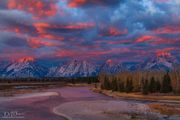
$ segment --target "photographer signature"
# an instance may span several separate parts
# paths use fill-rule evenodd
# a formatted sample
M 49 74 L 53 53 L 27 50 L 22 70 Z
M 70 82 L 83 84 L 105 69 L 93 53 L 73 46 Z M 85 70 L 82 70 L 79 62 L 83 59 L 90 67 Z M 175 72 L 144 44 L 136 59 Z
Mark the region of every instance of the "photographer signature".
M 24 118 L 24 114 L 17 111 L 6 111 L 1 113 L 0 114 L 0 120 L 9 119 L 13 119 L 11 118 L 16 119 L 23 119 Z

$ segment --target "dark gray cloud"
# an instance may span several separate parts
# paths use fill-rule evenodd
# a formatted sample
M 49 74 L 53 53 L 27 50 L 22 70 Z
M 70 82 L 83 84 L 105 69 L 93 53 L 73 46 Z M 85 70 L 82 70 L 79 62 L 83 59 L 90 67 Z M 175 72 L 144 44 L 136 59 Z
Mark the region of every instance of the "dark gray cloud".
M 42 57 L 56 57 L 60 54 L 61 59 L 67 59 L 67 56 L 74 56 L 86 58 L 98 58 L 98 60 L 104 60 L 108 58 L 115 58 L 123 60 L 133 59 L 143 59 L 147 53 L 151 55 L 160 49 L 164 50 L 169 49 L 175 55 L 179 54 L 178 48 L 180 35 L 180 3 L 176 0 L 162 2 L 155 0 L 86 0 L 79 2 L 76 0 L 40 0 L 41 4 L 37 4 L 37 2 L 27 1 L 27 3 L 22 0 L 18 0 L 18 5 L 22 5 L 22 7 L 15 6 L 7 7 L 9 1 L 5 0 L 0 1 L 0 50 L 7 49 L 12 50 L 19 47 L 19 49 L 30 51 L 31 55 Z

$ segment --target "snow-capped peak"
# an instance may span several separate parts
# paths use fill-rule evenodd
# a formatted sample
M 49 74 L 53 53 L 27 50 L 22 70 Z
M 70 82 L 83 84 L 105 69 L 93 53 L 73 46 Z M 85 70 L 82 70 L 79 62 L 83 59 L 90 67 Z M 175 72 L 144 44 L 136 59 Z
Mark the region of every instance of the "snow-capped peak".
M 141 65 L 141 69 L 148 70 L 161 70 L 165 71 L 163 70 L 167 71 L 172 70 L 173 66 L 173 64 L 177 62 L 177 61 L 171 54 L 167 53 L 162 53 L 164 54 L 160 53 L 162 54 L 157 54 L 156 56 L 151 58 L 152 59 L 149 59 L 146 61 Z
M 105 63 L 107 64 L 105 65 L 111 66 L 115 65 L 114 64 L 112 59 L 108 59 Z
M 125 64 L 117 61 L 117 60 L 108 59 L 105 63 L 105 64 L 102 65 L 100 69 L 100 72 L 104 73 L 108 73 L 112 74 L 124 71 L 127 71 L 131 69 L 131 66 Z
M 85 60 L 72 60 L 71 62 L 64 65 L 56 69 L 56 71 L 54 68 L 54 76 L 67 77 L 77 77 L 81 76 L 82 77 L 93 76 L 97 75 L 97 71 L 95 66 Z
M 47 69 L 35 63 L 35 59 L 30 57 L 26 58 L 28 57 L 24 58 L 22 58 L 18 60 L 15 62 L 13 62 L 6 66 L 3 71 L 3 75 L 1 76 L 6 77 L 42 77 L 46 75 L 48 71 L 47 70 Z

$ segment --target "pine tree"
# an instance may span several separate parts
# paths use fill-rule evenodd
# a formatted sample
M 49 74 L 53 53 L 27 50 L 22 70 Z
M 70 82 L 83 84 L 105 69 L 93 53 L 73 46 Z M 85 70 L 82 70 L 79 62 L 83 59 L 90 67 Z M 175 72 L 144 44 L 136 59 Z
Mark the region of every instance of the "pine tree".
M 75 84 L 76 83 L 74 78 L 72 78 L 72 84 Z
M 166 76 L 165 74 L 164 76 L 162 84 L 162 87 L 161 92 L 164 93 L 172 92 L 171 79 L 168 72 L 167 72 Z
M 112 89 L 113 91 L 117 91 L 118 90 L 118 86 L 116 78 L 113 78 L 112 83 Z
M 103 88 L 106 89 L 107 89 L 107 77 L 105 75 L 103 82 Z
M 130 79 L 129 88 L 130 92 L 132 92 L 134 87 L 133 86 L 133 82 L 132 78 Z
M 125 91 L 124 82 L 120 82 L 119 85 L 119 90 L 117 91 L 124 92 Z
M 154 77 L 152 77 L 148 86 L 149 93 L 150 92 L 152 93 L 156 91 L 156 83 Z
M 111 88 L 109 80 L 105 75 L 104 84 L 104 88 L 108 90 L 112 89 Z
M 132 77 L 129 81 L 129 77 L 126 82 L 126 92 L 128 93 L 133 91 L 133 86 Z
M 143 78 L 142 83 L 142 94 L 147 95 L 149 93 L 148 88 L 148 80 L 144 80 Z
M 89 77 L 88 78 L 88 84 L 91 84 L 92 81 L 90 80 L 93 78 Z
M 156 92 L 160 92 L 161 88 L 161 85 L 159 80 L 157 80 L 156 83 Z
M 125 89 L 128 94 L 129 92 L 129 79 L 127 79 L 126 84 L 126 85 Z
M 130 81 L 129 79 L 129 77 L 126 82 L 126 91 L 127 93 L 132 92 L 133 88 L 132 78 Z
M 144 84 L 145 80 L 144 82 L 144 77 L 142 77 L 140 84 L 140 89 L 142 93 L 143 91 Z

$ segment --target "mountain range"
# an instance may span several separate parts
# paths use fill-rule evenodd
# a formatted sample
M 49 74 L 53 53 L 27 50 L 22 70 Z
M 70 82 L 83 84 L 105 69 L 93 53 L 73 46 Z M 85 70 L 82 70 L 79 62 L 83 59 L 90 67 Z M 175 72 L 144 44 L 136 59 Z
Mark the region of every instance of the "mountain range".
M 48 73 L 48 69 L 44 67 L 37 64 L 36 63 L 33 59 L 28 58 L 25 58 L 21 59 L 21 60 L 9 63 L 7 65 L 3 65 L 2 64 L 3 68 L 1 68 L 1 77 L 16 78 L 14 77 L 18 78 L 35 77 L 43 77 Z
M 141 63 L 125 62 L 121 63 L 115 62 L 114 61 L 110 59 L 104 62 L 105 63 L 100 65 L 94 64 L 92 64 L 92 63 L 85 60 L 72 60 L 72 61 L 59 66 L 47 68 L 43 66 L 38 64 L 35 59 L 29 58 L 23 58 L 17 61 L 11 62 L 1 62 L 0 65 L 0 76 L 2 77 L 13 78 L 17 77 L 15 78 L 24 77 L 22 78 L 29 77 L 79 77 L 96 76 L 100 73 L 102 72 L 112 74 L 125 71 L 133 71 L 140 70 L 144 71 L 151 70 L 171 71 L 176 63 L 180 62 L 175 58 L 171 56 L 163 55 L 159 56 L 156 56 L 145 61 Z
M 47 76 L 63 77 L 75 77 L 73 76 L 80 77 L 95 76 L 97 76 L 99 72 L 97 68 L 98 67 L 84 60 L 83 61 L 73 60 L 71 62 L 63 65 L 59 67 L 57 67 L 51 68 Z

